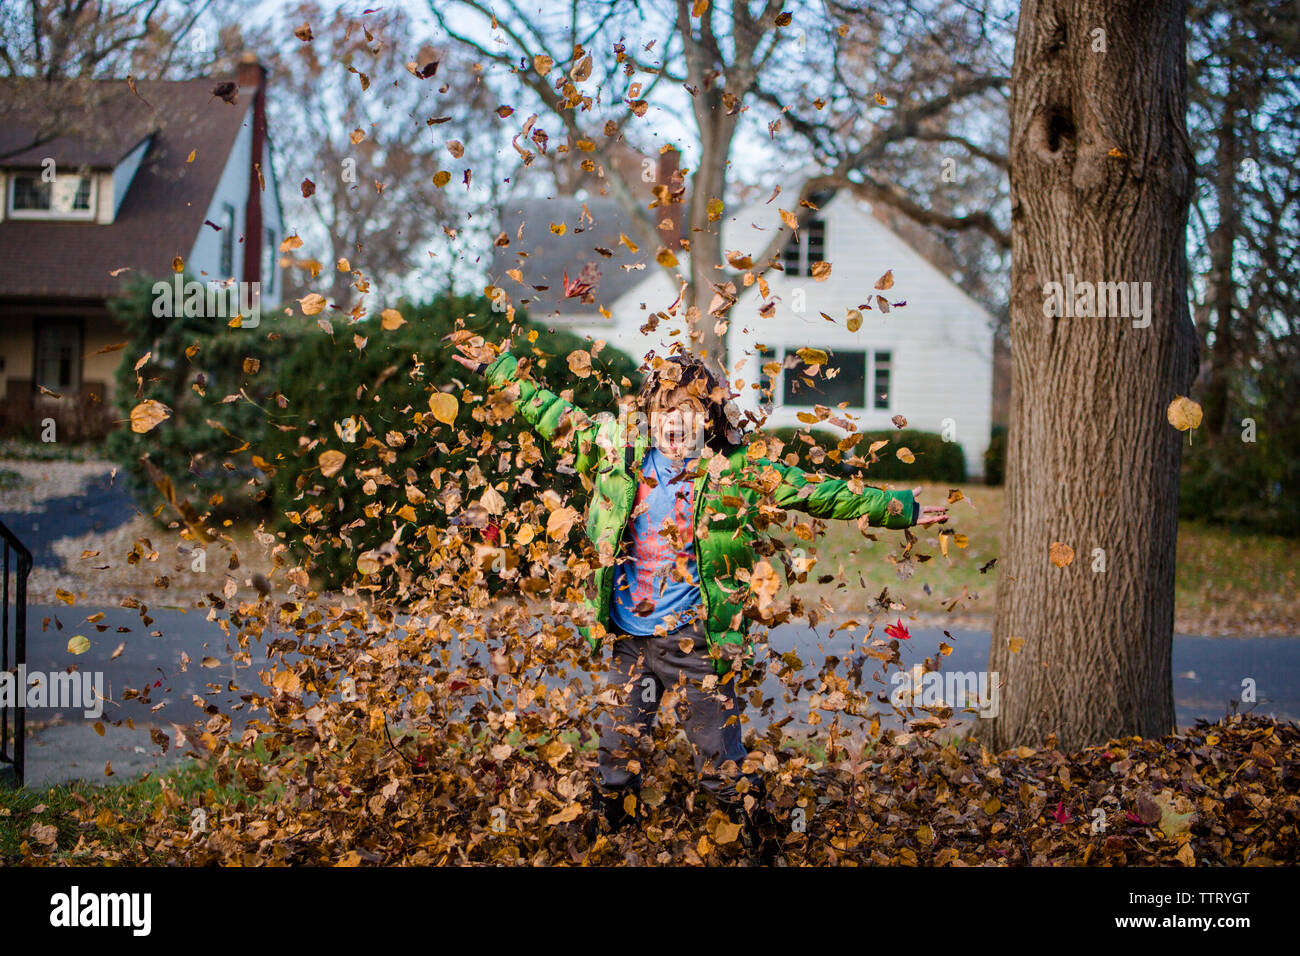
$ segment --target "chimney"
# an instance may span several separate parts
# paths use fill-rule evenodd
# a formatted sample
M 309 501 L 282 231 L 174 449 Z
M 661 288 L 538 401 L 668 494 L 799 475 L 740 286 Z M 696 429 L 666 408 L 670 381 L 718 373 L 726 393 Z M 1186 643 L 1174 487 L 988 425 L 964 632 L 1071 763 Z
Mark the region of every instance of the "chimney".
M 270 169 L 260 169 L 267 139 L 266 112 L 266 84 L 267 70 L 258 60 L 255 54 L 250 51 L 243 54 L 237 67 L 236 82 L 241 91 L 253 91 L 251 151 L 249 174 L 249 189 L 245 213 L 243 281 L 260 282 L 264 234 L 262 203 L 262 181 L 270 175 Z
M 684 205 L 685 186 L 679 165 L 681 152 L 674 146 L 666 145 L 660 152 L 657 161 L 655 194 L 658 203 L 655 207 L 658 217 L 657 226 L 663 245 L 672 250 L 678 250 L 683 235 Z

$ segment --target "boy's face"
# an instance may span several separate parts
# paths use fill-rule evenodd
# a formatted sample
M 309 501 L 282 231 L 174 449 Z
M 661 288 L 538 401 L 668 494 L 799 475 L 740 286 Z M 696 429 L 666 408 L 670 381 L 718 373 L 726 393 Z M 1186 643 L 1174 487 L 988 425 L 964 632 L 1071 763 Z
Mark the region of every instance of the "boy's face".
M 657 448 L 670 458 L 681 459 L 697 456 L 703 450 L 706 418 L 702 403 L 694 399 L 686 399 L 670 405 L 652 409 L 650 419 L 651 436 Z

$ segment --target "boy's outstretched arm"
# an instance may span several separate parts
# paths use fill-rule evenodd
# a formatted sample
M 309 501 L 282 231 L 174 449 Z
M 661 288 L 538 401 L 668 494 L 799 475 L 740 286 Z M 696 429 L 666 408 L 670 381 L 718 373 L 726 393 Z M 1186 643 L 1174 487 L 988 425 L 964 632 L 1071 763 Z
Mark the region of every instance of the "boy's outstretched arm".
M 814 517 L 849 520 L 867 516 L 870 525 L 896 529 L 947 522 L 947 511 L 945 506 L 921 506 L 916 498 L 922 489 L 891 492 L 866 486 L 861 493 L 853 491 L 846 479 L 824 479 L 820 481 L 809 481 L 808 475 L 800 469 L 780 462 L 763 461 L 774 469 L 781 478 L 773 493 L 775 503 L 781 508 L 806 512 Z
M 483 375 L 493 387 L 501 388 L 517 385 L 520 392 L 514 403 L 517 410 L 542 438 L 560 453 L 571 451 L 575 458 L 573 466 L 578 473 L 586 473 L 595 467 L 601 453 L 595 439 L 597 427 L 579 407 L 516 373 L 517 358 L 506 350 L 489 363 L 479 362 L 466 355 L 452 355 L 453 359 L 470 370 Z

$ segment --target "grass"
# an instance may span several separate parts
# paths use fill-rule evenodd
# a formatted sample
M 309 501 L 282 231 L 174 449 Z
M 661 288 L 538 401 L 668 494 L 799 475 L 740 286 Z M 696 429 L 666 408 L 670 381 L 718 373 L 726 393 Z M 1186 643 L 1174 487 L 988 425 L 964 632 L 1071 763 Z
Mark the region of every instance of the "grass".
M 967 499 L 950 506 L 949 528 L 968 537 L 965 549 L 951 541 L 947 558 L 941 554 L 935 530 L 922 531 L 916 552 L 933 555 L 929 561 L 915 563 L 909 577 L 901 578 L 898 567 L 887 559 L 902 549 L 898 532 L 880 531 L 875 542 L 864 537 L 853 522 L 830 522 L 816 544 L 818 561 L 804 582 L 791 590 L 809 602 L 825 597 L 840 615 L 862 614 L 883 588 L 920 619 L 941 619 L 953 626 L 987 629 L 992 625 L 999 568 L 979 571 L 1000 553 L 1004 488 L 973 485 L 960 488 Z M 1300 540 L 1183 521 L 1179 529 L 1175 590 L 1177 632 L 1213 636 L 1300 635 Z M 921 502 L 934 505 L 946 501 L 949 484 L 922 483 Z M 789 548 L 808 545 L 790 533 L 783 538 Z M 835 574 L 836 580 L 819 586 L 817 576 Z M 954 598 L 959 600 L 951 613 L 945 608 Z M 1086 553 L 1076 556 L 1076 561 L 1089 559 Z
M 163 774 L 149 775 L 117 785 L 90 784 L 82 781 L 59 785 L 41 791 L 0 788 L 0 864 L 22 860 L 22 843 L 36 844 L 29 831 L 33 824 L 56 826 L 58 850 L 52 854 L 40 853 L 40 859 L 71 863 L 97 863 L 103 850 L 123 849 L 135 839 L 130 827 L 118 827 L 123 819 L 139 820 L 143 807 L 156 805 L 165 813 L 169 808 L 179 829 L 189 827 L 190 806 L 202 797 L 205 806 L 275 800 L 275 788 L 270 786 L 259 794 L 250 793 L 234 782 L 219 784 L 212 768 L 199 761 L 190 761 Z M 75 849 L 81 836 L 97 847 L 79 854 Z M 166 790 L 175 796 L 163 796 Z

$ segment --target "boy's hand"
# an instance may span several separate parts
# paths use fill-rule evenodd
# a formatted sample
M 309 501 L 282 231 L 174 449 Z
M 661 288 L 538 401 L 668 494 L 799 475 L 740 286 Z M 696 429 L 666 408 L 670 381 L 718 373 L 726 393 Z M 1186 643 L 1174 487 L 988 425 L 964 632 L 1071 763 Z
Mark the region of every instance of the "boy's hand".
M 943 506 L 922 506 L 917 522 L 917 526 L 923 527 L 928 525 L 945 523 L 948 519 L 947 508 L 944 504 Z M 922 486 L 917 486 L 912 491 L 914 499 L 918 499 L 922 491 Z
M 478 360 L 475 353 L 482 354 L 483 348 L 476 349 L 466 343 L 459 343 L 456 347 L 461 354 L 451 356 L 453 360 L 460 364 L 472 372 L 480 375 L 490 362 Z M 500 353 L 508 351 L 511 341 L 507 339 L 501 343 Z

